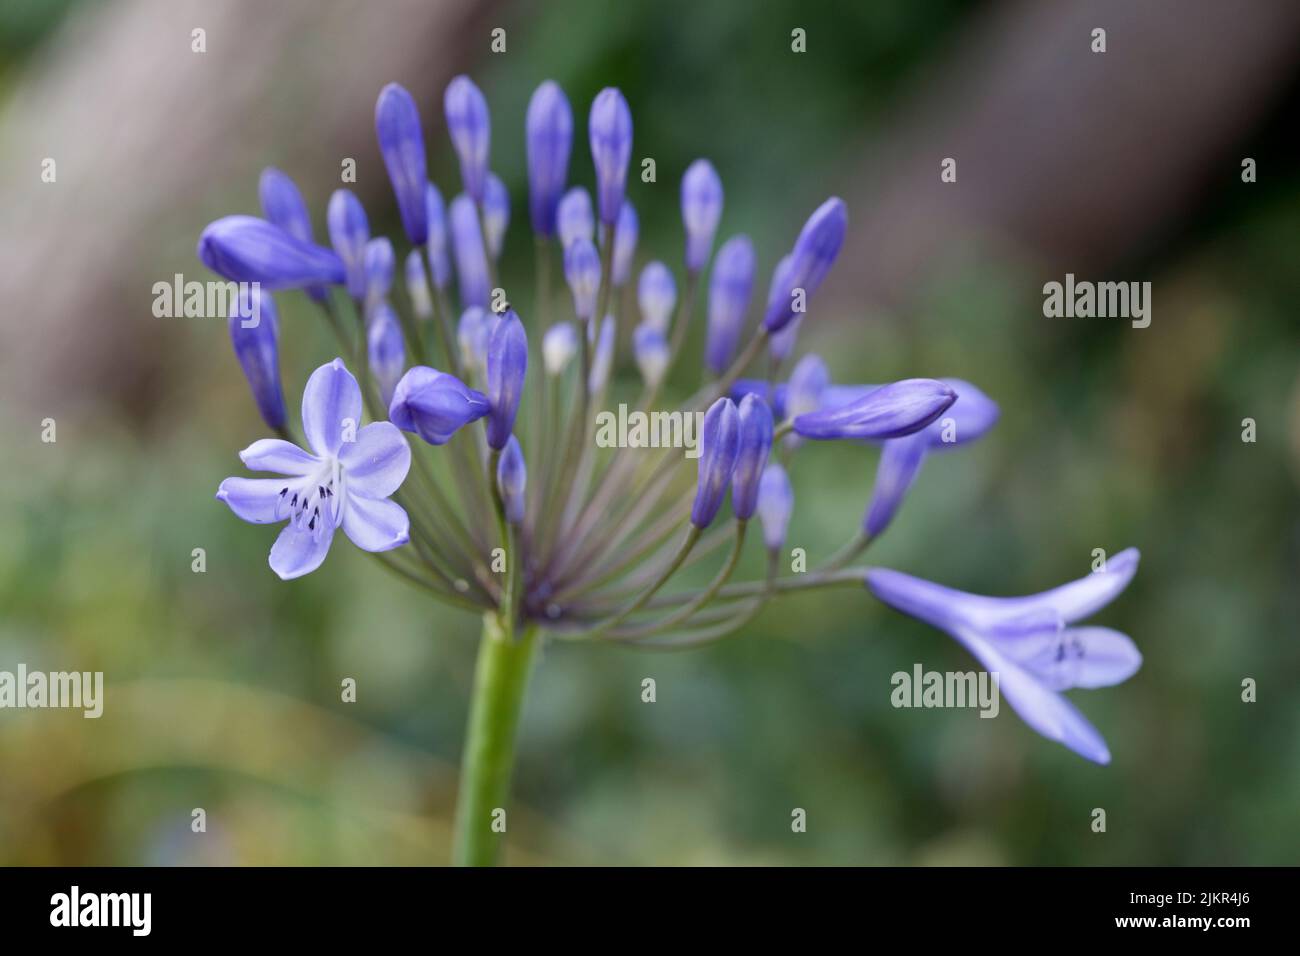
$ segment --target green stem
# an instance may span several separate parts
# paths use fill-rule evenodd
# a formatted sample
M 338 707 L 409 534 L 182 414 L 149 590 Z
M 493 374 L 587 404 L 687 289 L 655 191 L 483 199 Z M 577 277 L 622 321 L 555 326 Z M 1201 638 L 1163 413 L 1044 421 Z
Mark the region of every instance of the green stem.
M 505 812 L 514 760 L 516 735 L 538 635 L 534 626 L 526 625 L 516 639 L 495 612 L 485 614 L 464 748 L 454 834 L 453 862 L 459 866 L 490 866 L 496 864 L 509 820 Z

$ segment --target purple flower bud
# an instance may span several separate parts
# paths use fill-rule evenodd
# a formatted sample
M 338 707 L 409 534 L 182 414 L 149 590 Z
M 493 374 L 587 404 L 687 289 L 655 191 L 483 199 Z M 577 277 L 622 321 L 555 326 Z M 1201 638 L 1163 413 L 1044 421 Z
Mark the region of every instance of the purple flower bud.
M 639 236 L 639 222 L 637 214 L 631 202 L 625 200 L 620 211 L 614 235 L 614 246 L 612 256 L 611 283 L 616 288 L 621 288 L 629 281 Z
M 273 167 L 267 167 L 262 171 L 259 181 L 259 198 L 265 218 L 302 242 L 311 243 L 313 239 L 309 213 L 306 204 L 298 187 L 288 175 Z
M 428 235 L 428 222 L 425 189 L 427 181 L 427 163 L 422 129 L 417 107 L 410 93 L 399 84 L 389 83 L 381 91 L 376 104 L 375 115 L 376 131 L 380 148 L 394 192 L 405 232 L 413 245 L 424 245 Z
M 655 389 L 661 383 L 668 366 L 670 357 L 670 349 L 666 338 L 662 332 L 650 325 L 643 323 L 634 328 L 633 343 L 635 360 L 647 386 Z
M 463 306 L 477 305 L 487 308 L 490 297 L 488 266 L 476 209 L 473 202 L 468 196 L 461 194 L 452 201 L 450 212 L 450 227 L 452 244 L 455 257 L 461 302 Z
M 573 116 L 568 99 L 557 83 L 547 80 L 535 90 L 530 100 L 526 116 L 526 144 L 530 197 L 530 217 L 535 233 L 548 238 L 555 234 L 557 205 L 566 182 L 573 135 Z
M 781 466 L 773 461 L 764 470 L 759 483 L 757 510 L 763 529 L 765 546 L 770 551 L 777 551 L 783 546 L 793 508 L 793 494 L 787 474 Z
M 572 187 L 560 200 L 557 210 L 557 230 L 562 249 L 566 249 L 575 241 L 579 239 L 594 241 L 595 233 L 594 217 L 590 195 L 584 187 Z
M 486 362 L 487 395 L 492 406 L 487 425 L 487 440 L 490 447 L 499 450 L 503 448 L 511 435 L 526 376 L 528 356 L 528 345 L 525 329 L 512 308 L 497 318 L 489 344 Z
M 496 478 L 499 493 L 501 497 L 507 522 L 513 525 L 519 525 L 524 520 L 526 500 L 525 496 L 527 479 L 526 466 L 520 445 L 516 437 L 511 435 L 498 461 Z
M 458 429 L 489 414 L 490 403 L 484 394 L 466 385 L 454 376 L 426 366 L 414 366 L 402 377 L 395 388 L 389 408 L 389 420 L 400 429 L 418 434 L 429 444 L 441 445 L 449 441 Z
M 600 324 L 599 333 L 596 338 L 588 380 L 588 392 L 592 395 L 597 395 L 602 392 L 608 383 L 612 367 L 616 327 L 612 316 L 607 315 Z M 594 323 L 590 323 L 588 327 L 594 335 Z
M 801 358 L 792 371 L 789 379 L 785 403 L 785 412 L 788 417 L 794 418 L 817 411 L 823 406 L 823 394 L 830 383 L 830 374 L 823 360 L 815 354 L 811 353 Z
M 756 511 L 761 476 L 767 462 L 773 439 L 773 419 L 767 404 L 756 395 L 750 394 L 741 399 L 738 409 L 738 450 L 732 482 L 732 504 L 735 518 L 747 521 Z
M 216 220 L 204 229 L 198 241 L 197 255 L 206 266 L 227 279 L 237 282 L 257 282 L 267 291 L 327 283 L 341 283 L 345 276 L 344 265 L 340 258 L 328 249 L 301 241 L 279 227 L 258 217 L 235 215 Z
M 231 304 L 229 319 L 229 331 L 235 352 L 263 420 L 271 429 L 281 429 L 287 420 L 278 364 L 278 317 L 273 297 L 257 287 L 240 287 L 239 294 Z
M 380 301 L 370 313 L 367 324 L 367 338 L 369 367 L 379 387 L 384 404 L 388 405 L 392 400 L 396 384 L 402 376 L 405 366 L 405 352 L 403 336 L 396 314 L 386 301 Z
M 752 292 L 755 269 L 755 255 L 752 243 L 747 236 L 739 235 L 728 240 L 720 248 L 714 263 L 709 285 L 708 330 L 705 354 L 706 366 L 716 375 L 723 374 L 734 358 L 744 324 L 745 315 Z
M 350 190 L 340 189 L 332 193 L 327 212 L 327 225 L 332 245 L 345 266 L 348 293 L 355 301 L 362 301 L 365 295 L 366 281 L 364 266 L 364 250 L 370 236 L 367 216 L 359 199 Z
M 710 254 L 723 206 L 723 188 L 716 170 L 707 160 L 699 159 L 692 163 L 685 172 L 681 185 L 681 210 L 686 236 L 685 264 L 688 272 L 698 272 L 704 267 Z
M 432 316 L 432 300 L 423 259 L 419 249 L 412 249 L 406 258 L 404 274 L 407 291 L 417 318 L 424 319 Z
M 565 276 L 573 295 L 575 313 L 578 319 L 585 321 L 593 318 L 596 308 L 600 280 L 601 264 L 599 255 L 593 243 L 585 239 L 578 239 L 566 247 L 564 257 Z
M 779 383 L 769 390 L 769 384 L 765 380 L 757 379 L 739 379 L 733 385 L 730 392 L 733 401 L 739 402 L 748 394 L 754 394 L 767 401 L 775 419 L 780 420 L 787 417 L 785 413 L 788 389 L 784 383 Z
M 463 364 L 470 370 L 485 370 L 487 351 L 495 319 L 481 306 L 469 306 L 462 314 L 458 323 L 457 336 Z
M 494 261 L 499 258 L 510 216 L 509 195 L 504 183 L 493 173 L 488 173 L 483 204 L 483 227 L 490 255 Z
M 795 294 L 802 289 L 803 307 L 820 285 L 837 257 L 843 242 L 847 224 L 847 209 L 841 198 L 833 197 L 820 206 L 809 218 L 799 235 L 790 256 L 789 272 L 781 274 L 779 283 L 775 281 L 764 320 L 764 326 L 770 332 L 777 332 L 789 322 L 800 308 Z
M 543 336 L 542 349 L 545 370 L 548 375 L 555 376 L 561 374 L 576 353 L 578 346 L 578 340 L 574 325 L 566 320 L 552 326 Z
M 672 312 L 676 303 L 676 286 L 672 273 L 662 262 L 652 261 L 643 268 L 638 283 L 638 302 L 644 323 L 664 334 L 668 333 L 670 327 Z
M 365 302 L 368 310 L 387 297 L 391 289 L 395 265 L 395 256 L 391 241 L 385 237 L 379 237 L 369 241 L 365 247 L 363 255 L 363 268 L 365 275 Z
M 691 524 L 700 529 L 705 529 L 712 523 L 729 488 L 737 457 L 739 433 L 739 416 L 737 408 L 730 398 L 722 397 L 713 404 L 705 415 L 700 437 L 701 454 L 699 460 L 697 491 L 691 513 Z
M 450 262 L 448 254 L 448 232 L 445 205 L 441 194 L 435 185 L 427 182 L 425 191 L 428 228 L 427 252 L 431 279 L 437 289 L 445 289 L 450 278 Z
M 885 442 L 877 469 L 871 500 L 863 520 L 863 531 L 869 536 L 874 537 L 882 533 L 892 520 L 919 472 L 926 450 L 926 429 L 911 435 Z
M 769 336 L 769 352 L 771 360 L 776 366 L 785 362 L 793 352 L 803 317 L 799 315 L 789 322 L 785 327 Z
M 956 393 L 950 386 L 932 379 L 908 379 L 884 386 L 847 405 L 802 415 L 794 419 L 794 431 L 803 437 L 821 440 L 896 438 L 920 430 L 936 419 L 955 401 Z
M 593 102 L 589 117 L 589 140 L 596 174 L 599 214 L 601 223 L 611 226 L 615 225 L 624 198 L 627 170 L 631 155 L 632 137 L 632 120 L 627 103 L 620 91 L 611 87 L 601 91 Z
M 459 160 L 464 190 L 476 204 L 483 201 L 488 169 L 488 157 L 490 141 L 490 123 L 488 106 L 480 90 L 467 76 L 459 75 L 450 82 L 444 94 L 444 108 L 448 131 Z
M 964 444 L 982 437 L 997 421 L 1000 415 L 999 405 L 969 381 L 953 378 L 946 378 L 941 380 L 955 391 L 957 397 L 950 409 L 925 429 L 928 449 L 940 450 Z

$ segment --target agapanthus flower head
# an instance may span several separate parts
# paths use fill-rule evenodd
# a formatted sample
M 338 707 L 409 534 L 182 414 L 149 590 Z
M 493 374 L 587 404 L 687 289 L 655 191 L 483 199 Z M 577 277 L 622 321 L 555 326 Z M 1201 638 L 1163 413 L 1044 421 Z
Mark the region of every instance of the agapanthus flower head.
M 1113 601 L 1130 583 L 1139 563 L 1138 549 L 1130 548 L 1108 559 L 1104 568 L 1075 581 L 1035 595 L 1016 598 L 994 598 L 965 593 L 889 569 L 877 568 L 866 571 L 866 584 L 882 602 L 949 633 L 972 653 L 990 673 L 998 674 L 998 689 L 1024 721 L 1039 733 L 1102 765 L 1110 762 L 1110 753 L 1101 735 L 1061 692 L 1073 688 L 1097 688 L 1119 684 L 1140 668 L 1142 657 L 1128 636 L 1108 628 L 1072 626 Z
M 363 268 L 365 276 L 365 292 L 364 299 L 368 309 L 387 298 L 391 289 L 395 265 L 395 254 L 390 240 L 385 237 L 377 237 L 367 242 L 363 254 Z
M 327 222 L 330 239 L 335 251 L 345 267 L 348 294 L 356 301 L 363 301 L 366 289 L 366 279 L 364 265 L 364 251 L 370 237 L 368 218 L 360 201 L 350 190 L 338 189 L 331 196 L 327 211 Z
M 557 206 L 566 183 L 573 136 L 573 115 L 568 99 L 557 83 L 549 80 L 540 84 L 531 97 L 526 116 L 526 142 L 531 222 L 535 233 L 548 238 L 555 235 Z
M 427 165 L 423 133 L 417 106 L 411 94 L 397 83 L 390 83 L 381 90 L 376 103 L 375 122 L 379 146 L 394 192 L 403 226 L 409 240 L 415 246 L 425 245 L 428 235 L 428 223 L 425 190 L 427 182 Z
M 527 474 L 525 460 L 517 437 L 511 435 L 499 458 L 496 476 L 498 491 L 501 497 L 506 520 L 513 525 L 518 525 L 523 522 L 525 514 Z
M 244 286 L 231 304 L 229 319 L 229 330 L 234 350 L 261 416 L 268 427 L 277 430 L 284 428 L 287 418 L 279 369 L 278 346 L 278 315 L 272 295 L 254 286 Z
M 234 282 L 255 282 L 268 291 L 342 282 L 345 276 L 344 265 L 339 256 L 327 249 L 298 239 L 280 227 L 258 217 L 235 215 L 221 218 L 208 225 L 199 237 L 197 255 L 208 268 Z
M 543 362 L 546 373 L 551 376 L 561 375 L 578 350 L 579 341 L 574 325 L 566 320 L 554 325 L 544 333 L 542 345 Z
M 512 433 L 526 375 L 528 355 L 527 337 L 522 323 L 514 310 L 508 310 L 496 318 L 488 348 L 486 363 L 487 394 L 491 405 L 487 426 L 487 443 L 492 449 L 502 450 Z
M 670 350 L 668 341 L 662 331 L 646 323 L 641 323 L 635 329 L 633 335 L 633 344 L 634 356 L 639 370 L 647 386 L 657 388 L 662 381 L 670 360 Z
M 589 323 L 588 328 L 593 340 L 593 347 L 591 367 L 588 379 L 588 390 L 590 395 L 600 395 L 606 388 L 612 368 L 616 331 L 615 323 L 612 316 L 607 315 L 601 322 L 597 331 L 594 323 Z
M 476 207 L 468 196 L 461 194 L 452 201 L 450 209 L 450 228 L 461 301 L 465 305 L 476 305 L 487 308 L 490 298 L 490 284 L 488 264 Z
M 444 96 L 444 109 L 448 131 L 459 160 L 463 187 L 467 195 L 477 204 L 483 201 L 487 177 L 490 141 L 490 121 L 487 103 L 480 90 L 467 76 L 458 75 L 449 83 Z
M 614 244 L 611 267 L 611 283 L 616 288 L 624 287 L 630 278 L 639 237 L 639 220 L 633 204 L 626 199 L 621 207 L 614 233 Z
M 619 90 L 610 87 L 602 90 L 593 101 L 589 118 L 589 139 L 596 175 L 599 218 L 604 225 L 613 226 L 616 222 L 625 195 L 626 179 L 632 144 L 632 121 L 627 102 Z
M 763 530 L 765 548 L 770 552 L 779 551 L 784 544 L 790 519 L 793 511 L 793 493 L 787 473 L 781 465 L 770 461 L 765 468 L 760 479 L 756 506 Z
M 600 257 L 594 244 L 588 240 L 579 238 L 575 240 L 565 248 L 564 259 L 565 277 L 573 296 L 575 316 L 584 321 L 592 319 L 596 311 L 601 271 Z
M 379 388 L 380 395 L 385 407 L 391 402 L 396 384 L 403 374 L 406 359 L 403 335 L 397 315 L 387 301 L 380 301 L 371 311 L 367 321 L 367 346 L 369 366 Z
M 745 315 L 752 293 L 755 270 L 755 255 L 753 245 L 748 236 L 738 235 L 729 239 L 720 247 L 714 262 L 709 284 L 707 337 L 705 351 L 705 366 L 716 375 L 721 375 L 734 359 L 744 325 Z
M 584 187 L 573 187 L 564 194 L 559 203 L 557 210 L 557 230 L 562 249 L 566 249 L 575 241 L 582 239 L 593 242 L 595 238 L 595 221 L 590 193 Z
M 773 418 L 768 405 L 756 395 L 748 394 L 740 402 L 738 408 L 738 447 L 732 482 L 732 504 L 735 517 L 743 521 L 752 517 L 758 505 L 759 487 L 773 441 Z
M 505 234 L 509 222 L 510 214 L 509 195 L 504 183 L 495 173 L 488 173 L 483 200 L 483 220 L 482 224 L 489 252 L 494 261 L 500 257 Z
M 448 249 L 448 232 L 446 208 L 441 193 L 433 183 L 427 183 L 425 191 L 425 197 L 428 227 L 427 252 L 430 274 L 434 287 L 440 290 L 445 289 L 450 279 L 451 271 Z
M 713 522 L 730 486 L 739 448 L 739 412 L 734 402 L 728 397 L 721 397 L 706 412 L 701 431 L 697 489 L 690 517 L 691 524 L 700 529 L 706 528 Z
M 643 268 L 638 283 L 638 303 L 644 323 L 666 335 L 671 325 L 672 312 L 676 304 L 677 289 L 675 281 L 671 272 L 665 264 L 659 261 L 651 261 Z
M 470 387 L 453 375 L 425 366 L 414 366 L 405 373 L 396 385 L 389 407 L 389 419 L 398 429 L 417 434 L 428 443 L 436 446 L 447 443 L 459 429 L 487 415 L 490 410 L 490 403 L 486 395 Z
M 688 272 L 699 272 L 707 262 L 722 213 L 723 201 L 723 187 L 719 176 L 711 163 L 704 159 L 698 159 L 689 166 L 683 176 L 681 186 L 681 213 L 686 236 L 685 263 Z
M 822 204 L 810 217 L 801 231 L 790 254 L 789 265 L 774 277 L 774 287 L 764 319 L 764 325 L 770 334 L 777 332 L 792 320 L 799 310 L 800 301 L 805 305 L 819 287 L 838 255 L 843 242 L 847 226 L 847 208 L 841 199 L 833 197 Z
M 433 315 L 433 305 L 423 258 L 420 249 L 412 249 L 408 254 L 404 266 L 404 276 L 407 292 L 411 300 L 413 310 L 418 319 L 427 319 Z
M 935 420 L 955 401 L 956 393 L 950 386 L 932 379 L 909 379 L 883 386 L 847 405 L 801 415 L 793 419 L 794 431 L 802 437 L 821 440 L 866 439 L 896 438 L 920 430 Z
M 460 354 L 463 362 L 468 369 L 485 373 L 488 345 L 497 319 L 481 306 L 470 306 L 463 311 L 458 322 L 457 335 Z
M 359 547 L 372 553 L 397 548 L 409 541 L 409 521 L 405 510 L 388 498 L 400 487 L 410 466 L 410 448 L 396 427 L 388 422 L 377 422 L 361 427 L 362 401 L 360 387 L 339 358 L 314 371 L 304 390 L 302 413 L 308 450 L 281 439 L 261 439 L 239 453 L 243 463 L 252 470 L 280 474 L 280 478 L 226 478 L 215 495 L 242 519 L 254 523 L 287 523 L 271 549 L 269 563 L 276 574 L 287 581 L 317 569 L 325 558 L 338 527 Z

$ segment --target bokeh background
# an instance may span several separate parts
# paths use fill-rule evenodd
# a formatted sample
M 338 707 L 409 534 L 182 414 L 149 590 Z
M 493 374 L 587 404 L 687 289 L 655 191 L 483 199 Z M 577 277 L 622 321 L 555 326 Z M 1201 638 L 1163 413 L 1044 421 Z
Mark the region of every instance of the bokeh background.
M 514 200 L 504 279 L 531 288 L 522 134 L 526 98 L 548 76 L 571 95 L 583 144 L 587 103 L 603 85 L 620 85 L 634 110 L 636 157 L 655 157 L 660 181 L 630 188 L 643 220 L 640 259 L 680 260 L 677 177 L 696 156 L 712 158 L 728 190 L 721 235 L 750 233 L 765 277 L 811 208 L 831 193 L 850 203 L 849 243 L 804 325 L 799 350 L 822 353 L 841 383 L 935 374 L 971 378 L 1002 404 L 1002 422 L 982 443 L 931 461 L 872 560 L 979 593 L 1028 593 L 1086 573 L 1093 548 L 1143 550 L 1137 580 L 1098 620 L 1132 634 L 1146 663 L 1126 685 L 1073 696 L 1110 742 L 1114 764 L 1100 769 L 1032 733 L 1008 708 L 993 722 L 966 711 L 892 709 L 889 676 L 897 670 L 974 668 L 955 643 L 851 590 L 781 599 L 741 634 L 714 647 L 676 655 L 559 645 L 546 648 L 526 706 L 507 854 L 512 863 L 719 864 L 1290 864 L 1300 862 L 1300 321 L 1299 7 L 1290 0 L 998 3 L 945 0 L 864 4 L 415 0 L 0 0 L 0 448 L 0 668 L 104 670 L 106 714 L 0 711 L 0 862 L 8 864 L 368 864 L 444 862 L 479 621 L 428 602 L 347 546 L 336 548 L 318 574 L 284 585 L 265 566 L 272 532 L 238 522 L 211 496 L 262 429 L 218 320 L 152 318 L 152 284 L 176 274 L 207 279 L 192 251 L 202 225 L 225 212 L 256 212 L 256 173 L 270 163 L 293 174 L 312 203 L 318 229 L 343 156 L 355 156 L 375 232 L 397 233 L 396 213 L 373 139 L 373 98 L 388 79 L 405 83 L 422 103 L 434 179 L 450 194 L 458 183 L 439 105 L 448 78 L 469 71 L 493 108 L 492 161 Z M 874 450 L 817 446 L 799 455 L 792 540 L 817 562 L 854 530 L 870 491 Z M 1153 323 L 1043 317 L 1041 284 L 1064 276 L 1154 283 Z M 332 355 L 326 331 L 298 295 L 282 295 L 282 361 L 291 408 L 309 370 Z M 577 146 L 571 177 L 590 182 L 590 157 Z M 672 384 L 685 395 L 698 367 L 692 356 Z M 939 183 L 942 158 L 958 159 L 958 183 Z M 341 678 L 358 680 L 358 702 L 340 703 Z M 507 30 L 507 53 L 490 53 L 491 28 Z M 791 808 L 807 809 L 808 832 L 791 833 Z M 1107 29 L 1107 53 L 1089 52 L 1093 27 Z M 40 182 L 42 158 L 57 159 L 57 183 Z M 208 53 L 190 52 L 192 28 L 206 29 Z M 192 548 L 207 549 L 207 573 L 191 573 Z M 645 676 L 657 679 L 658 703 L 639 700 Z M 807 30 L 807 53 L 790 52 L 793 28 Z M 195 807 L 207 810 L 208 833 L 190 832 Z M 57 443 L 40 442 L 44 418 L 57 420 Z M 1258 681 L 1258 702 L 1240 700 L 1245 677 Z M 1258 182 L 1242 182 L 1243 158 L 1257 160 Z M 623 360 L 619 388 L 635 390 L 635 371 Z M 1089 828 L 1095 807 L 1107 810 L 1107 833 Z M 1257 442 L 1242 442 L 1243 418 L 1257 422 Z

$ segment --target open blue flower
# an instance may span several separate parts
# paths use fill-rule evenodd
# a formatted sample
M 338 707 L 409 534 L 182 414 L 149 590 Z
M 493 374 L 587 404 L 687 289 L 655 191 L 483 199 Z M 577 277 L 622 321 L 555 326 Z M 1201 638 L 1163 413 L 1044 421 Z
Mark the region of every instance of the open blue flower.
M 994 598 L 965 593 L 890 569 L 872 568 L 866 574 L 866 585 L 883 603 L 947 632 L 968 649 L 989 672 L 999 675 L 999 689 L 1021 718 L 1039 733 L 1102 765 L 1110 762 L 1110 753 L 1102 736 L 1060 692 L 1074 688 L 1091 689 L 1119 684 L 1134 674 L 1142 663 L 1141 655 L 1128 636 L 1108 628 L 1071 626 L 1112 602 L 1134 577 L 1139 561 L 1139 551 L 1131 547 L 1110 558 L 1103 570 L 1039 594 L 1016 598 Z
M 388 551 L 409 541 L 409 519 L 404 509 L 388 498 L 401 486 L 410 466 L 411 450 L 398 428 L 390 422 L 377 422 L 361 427 L 362 397 L 358 383 L 339 358 L 317 369 L 308 380 L 303 397 L 303 426 L 310 452 L 282 439 L 259 439 L 239 454 L 249 469 L 280 474 L 280 478 L 228 478 L 220 484 L 216 497 L 227 504 L 236 515 L 254 524 L 288 522 L 270 551 L 269 566 L 285 581 L 312 572 L 324 561 L 336 529 L 340 527 L 357 546 L 369 552 Z

